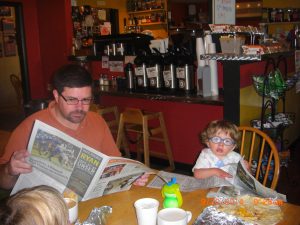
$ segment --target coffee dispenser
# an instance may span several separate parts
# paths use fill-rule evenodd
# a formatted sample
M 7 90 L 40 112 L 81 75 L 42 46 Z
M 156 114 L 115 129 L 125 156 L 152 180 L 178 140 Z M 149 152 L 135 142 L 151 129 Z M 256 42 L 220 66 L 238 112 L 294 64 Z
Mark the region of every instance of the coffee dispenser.
M 125 73 L 127 84 L 127 88 L 129 91 L 133 91 L 135 89 L 134 74 L 133 69 L 133 65 L 131 63 L 127 63 L 127 65 L 125 67 Z
M 178 87 L 178 80 L 176 77 L 176 69 L 177 65 L 176 60 L 177 62 L 176 57 L 173 53 L 170 52 L 166 54 L 164 58 L 164 65 L 163 76 L 165 89 L 171 92 L 176 92 L 176 91 Z
M 183 91 L 187 94 L 190 94 L 195 92 L 195 79 L 194 70 L 193 57 L 190 55 L 186 53 L 183 53 L 177 57 L 178 59 L 178 66 L 176 69 L 176 76 L 178 79 L 178 86 L 179 90 Z
M 140 55 L 136 57 L 134 61 L 135 65 L 136 86 L 136 90 L 147 91 L 148 89 L 149 84 L 146 71 L 146 56 L 144 55 Z
M 162 68 L 163 60 L 161 55 L 159 54 L 161 53 L 155 53 L 157 54 L 152 54 L 147 57 L 147 64 L 146 69 L 147 77 L 149 81 L 149 89 L 157 91 L 161 90 L 162 86 L 163 87 Z

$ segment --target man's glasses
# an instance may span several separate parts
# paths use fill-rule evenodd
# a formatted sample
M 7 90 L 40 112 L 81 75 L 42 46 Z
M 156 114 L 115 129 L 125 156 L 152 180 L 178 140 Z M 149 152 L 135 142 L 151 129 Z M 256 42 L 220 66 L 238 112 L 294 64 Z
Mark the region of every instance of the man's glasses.
M 237 143 L 233 140 L 229 138 L 224 138 L 224 139 L 220 137 L 216 136 L 214 137 L 209 138 L 209 141 L 214 142 L 212 143 L 218 144 L 222 142 L 225 143 L 223 144 L 227 146 L 231 146 Z
M 93 98 L 86 98 L 79 100 L 78 98 L 68 97 L 67 98 L 65 97 L 61 94 L 60 95 L 68 105 L 76 105 L 80 102 L 84 105 L 88 105 L 92 103 L 93 102 Z

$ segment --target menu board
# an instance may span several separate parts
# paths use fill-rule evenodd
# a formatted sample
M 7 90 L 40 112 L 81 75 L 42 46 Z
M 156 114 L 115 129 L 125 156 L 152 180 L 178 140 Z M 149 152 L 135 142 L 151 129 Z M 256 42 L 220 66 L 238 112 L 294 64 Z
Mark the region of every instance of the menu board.
M 213 0 L 213 23 L 216 24 L 235 24 L 236 12 L 235 6 L 236 1 L 234 0 Z

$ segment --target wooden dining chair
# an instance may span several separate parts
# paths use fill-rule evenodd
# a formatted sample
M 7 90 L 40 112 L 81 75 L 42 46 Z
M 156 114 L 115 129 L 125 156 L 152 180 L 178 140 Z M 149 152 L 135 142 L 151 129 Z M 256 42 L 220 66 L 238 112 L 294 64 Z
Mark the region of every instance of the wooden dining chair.
M 279 176 L 280 168 L 280 161 L 278 151 L 273 141 L 267 134 L 260 130 L 252 127 L 240 126 L 239 130 L 241 133 L 240 154 L 249 162 L 253 176 L 265 186 L 269 187 L 274 190 L 276 188 Z

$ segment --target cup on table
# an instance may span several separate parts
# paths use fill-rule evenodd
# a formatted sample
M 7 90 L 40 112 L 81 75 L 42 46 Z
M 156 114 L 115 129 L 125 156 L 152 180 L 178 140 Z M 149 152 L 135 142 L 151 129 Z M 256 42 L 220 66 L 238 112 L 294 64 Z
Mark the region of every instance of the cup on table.
M 69 222 L 71 223 L 75 223 L 78 217 L 78 202 L 75 200 L 71 198 L 64 198 L 65 201 L 68 209 L 69 217 Z
M 157 217 L 157 225 L 187 225 L 189 221 L 190 221 L 192 217 L 192 213 L 190 211 L 186 211 L 182 209 L 178 208 L 166 208 L 159 211 Z
M 159 204 L 158 200 L 151 198 L 141 198 L 143 199 L 138 199 L 134 204 L 135 210 L 136 208 L 136 213 L 138 224 L 139 225 L 156 225 L 157 217 L 157 213 L 159 205 Z

